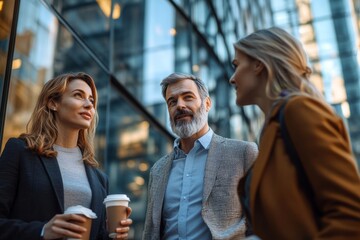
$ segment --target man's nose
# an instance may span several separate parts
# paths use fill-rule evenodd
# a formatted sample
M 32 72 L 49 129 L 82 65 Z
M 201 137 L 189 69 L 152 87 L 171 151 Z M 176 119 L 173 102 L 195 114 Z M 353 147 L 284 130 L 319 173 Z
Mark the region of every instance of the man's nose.
M 181 100 L 183 99 L 178 99 L 177 104 L 177 109 L 181 109 L 185 108 L 186 104 L 185 106 L 185 101 Z

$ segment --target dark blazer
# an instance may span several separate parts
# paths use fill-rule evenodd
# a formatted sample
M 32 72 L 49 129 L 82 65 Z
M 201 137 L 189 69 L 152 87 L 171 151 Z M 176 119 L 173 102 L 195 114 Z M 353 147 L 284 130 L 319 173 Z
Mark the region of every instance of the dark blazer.
M 64 196 L 62 179 L 58 163 L 56 158 L 48 158 L 28 150 L 24 140 L 15 138 L 11 138 L 7 143 L 0 159 L 0 239 L 8 240 L 15 239 L 29 239 L 33 240 L 40 239 L 40 234 L 43 227 L 49 220 L 57 214 L 62 214 L 64 211 Z M 105 175 L 95 168 L 85 164 L 86 172 L 92 193 L 91 209 L 97 214 L 97 219 L 93 219 L 90 239 L 107 239 L 105 227 L 105 208 L 103 204 L 103 200 L 107 194 L 108 181 Z
M 213 239 L 230 240 L 236 240 L 244 238 L 245 234 L 246 226 L 237 191 L 239 181 L 253 164 L 258 152 L 257 145 L 253 143 L 224 138 L 218 135 L 214 134 L 211 141 L 206 163 L 204 180 L 202 217 L 205 223 L 210 229 Z M 147 211 L 145 225 L 143 235 L 143 240 L 157 240 L 161 239 L 161 225 L 162 209 L 165 192 L 174 156 L 174 150 L 170 153 L 163 157 L 155 163 L 151 170 L 149 183 Z
M 360 179 L 355 159 L 352 155 L 350 143 L 346 129 L 341 119 L 335 115 L 332 109 L 321 101 L 305 96 L 297 96 L 291 98 L 285 106 L 285 121 L 288 132 L 298 153 L 301 163 L 304 168 L 306 176 L 313 191 L 313 195 L 309 196 L 302 191 L 298 177 L 299 172 L 295 167 L 292 160 L 287 155 L 277 119 L 279 103 L 273 110 L 260 142 L 259 155 L 254 165 L 250 191 L 250 206 L 254 233 L 264 240 L 281 239 L 301 240 L 306 239 L 355 239 L 360 239 Z M 319 212 L 313 211 L 311 201 Z

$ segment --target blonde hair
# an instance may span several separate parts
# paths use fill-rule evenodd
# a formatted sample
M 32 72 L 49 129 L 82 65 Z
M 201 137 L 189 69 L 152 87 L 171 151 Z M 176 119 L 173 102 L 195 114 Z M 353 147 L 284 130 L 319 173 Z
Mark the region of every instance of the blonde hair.
M 81 149 L 83 157 L 83 161 L 90 165 L 97 167 L 99 165 L 95 158 L 93 143 L 98 117 L 96 110 L 97 102 L 97 90 L 93 79 L 90 75 L 83 73 L 66 73 L 68 74 L 63 74 L 56 77 L 47 82 L 43 87 L 31 117 L 26 127 L 27 132 L 20 135 L 20 137 L 26 140 L 29 149 L 34 151 L 40 155 L 48 157 L 53 157 L 57 156 L 57 152 L 52 148 L 58 136 L 58 131 L 54 112 L 47 106 L 50 101 L 59 102 L 69 83 L 74 80 L 82 80 L 90 86 L 94 101 L 95 115 L 88 129 L 81 129 L 79 133 L 77 145 Z
M 307 56 L 300 42 L 283 29 L 276 27 L 272 27 L 270 28 L 257 31 L 241 39 L 234 44 L 235 49 L 263 63 L 265 67 L 267 76 L 267 81 L 266 92 L 269 98 L 274 99 L 279 98 L 281 93 L 285 90 L 292 94 L 305 94 L 323 100 L 322 95 L 309 80 L 309 78 L 312 72 L 307 62 Z

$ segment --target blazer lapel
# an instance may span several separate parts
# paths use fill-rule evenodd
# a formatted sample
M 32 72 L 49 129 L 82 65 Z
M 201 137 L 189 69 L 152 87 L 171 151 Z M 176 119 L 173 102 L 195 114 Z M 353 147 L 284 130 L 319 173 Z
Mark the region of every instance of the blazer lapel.
M 103 203 L 103 198 L 106 193 L 99 193 L 106 186 L 101 186 L 100 182 L 96 174 L 94 169 L 90 166 L 86 164 L 84 164 L 88 180 L 92 193 L 92 198 L 90 206 L 91 209 L 97 214 L 101 213 L 104 206 Z
M 59 166 L 56 158 L 55 157 L 51 158 L 48 158 L 44 156 L 40 156 L 41 160 L 49 178 L 58 201 L 58 203 L 62 212 L 64 212 L 64 194 L 62 178 Z
M 161 217 L 162 209 L 166 188 L 168 181 L 170 172 L 172 165 L 172 161 L 174 157 L 174 152 L 172 152 L 172 153 L 168 155 L 163 166 L 159 168 L 160 172 L 159 170 L 153 177 L 154 177 L 153 182 L 160 183 L 156 186 L 153 187 L 155 187 L 155 191 L 150 194 L 153 194 L 153 203 L 152 201 L 153 207 L 152 205 L 153 211 L 153 222 L 161 224 L 160 221 L 161 221 Z
M 255 202 L 256 194 L 266 166 L 270 158 L 270 156 L 276 137 L 279 128 L 275 125 L 279 122 L 272 120 L 277 117 L 277 114 L 279 109 L 279 105 L 277 105 L 272 112 L 270 117 L 269 124 L 267 125 L 263 135 L 261 138 L 260 146 L 259 150 L 259 154 L 253 168 L 250 191 L 250 205 Z M 253 212 L 251 212 L 251 216 L 255 216 Z
M 220 159 L 222 159 L 223 148 L 223 144 L 224 140 L 223 138 L 215 134 L 214 134 L 210 144 L 208 155 L 205 168 L 204 184 L 203 195 L 203 203 L 207 201 L 208 198 L 215 183 L 216 176 L 217 174 L 217 170 L 220 163 Z
M 106 194 L 107 189 L 104 188 L 107 186 L 102 186 L 98 177 L 95 169 L 87 164 L 84 163 L 87 176 L 88 180 L 92 193 L 92 197 L 91 201 L 90 208 L 97 216 L 99 220 L 105 207 L 103 203 L 104 197 L 105 197 L 107 193 Z M 98 236 L 99 227 L 101 223 L 98 221 L 93 221 L 93 226 L 91 230 L 91 236 Z

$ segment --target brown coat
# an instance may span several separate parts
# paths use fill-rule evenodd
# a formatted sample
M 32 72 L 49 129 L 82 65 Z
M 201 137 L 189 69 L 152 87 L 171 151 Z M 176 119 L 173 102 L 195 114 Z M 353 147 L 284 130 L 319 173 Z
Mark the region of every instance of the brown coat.
M 287 153 L 280 135 L 280 129 L 276 117 L 280 104 L 274 108 L 261 140 L 259 150 L 259 155 L 254 165 L 250 191 L 250 208 L 254 233 L 262 239 L 289 239 L 293 240 L 300 239 L 360 239 L 360 179 L 355 160 L 352 154 L 348 135 L 342 120 L 334 114 L 330 107 L 319 101 L 305 96 L 296 96 L 289 100 L 285 109 L 285 121 L 290 136 L 298 153 L 301 162 L 314 193 L 313 198 L 316 206 L 320 211 L 319 216 L 315 216 L 311 208 L 311 204 L 304 193 L 299 188 L 299 183 L 297 177 L 298 173 Z

